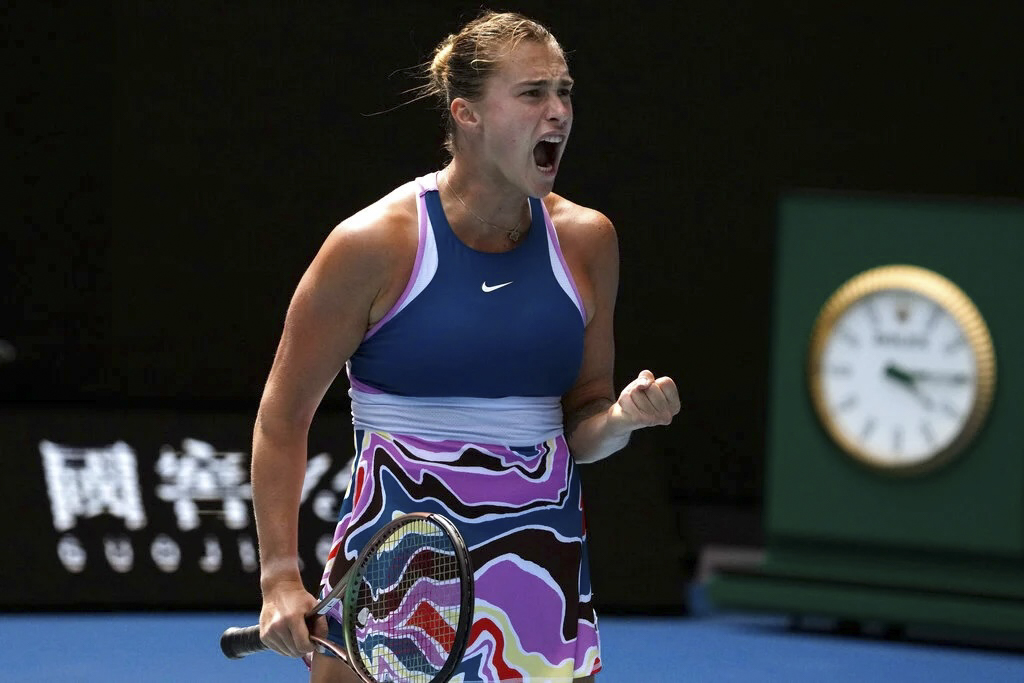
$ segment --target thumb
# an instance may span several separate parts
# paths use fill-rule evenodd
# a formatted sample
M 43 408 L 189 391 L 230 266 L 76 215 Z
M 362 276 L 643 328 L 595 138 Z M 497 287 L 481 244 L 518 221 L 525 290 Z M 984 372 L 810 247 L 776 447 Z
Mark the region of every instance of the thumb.
M 643 387 L 646 388 L 655 382 L 656 378 L 654 374 L 649 370 L 645 369 L 638 374 L 638 379 Z

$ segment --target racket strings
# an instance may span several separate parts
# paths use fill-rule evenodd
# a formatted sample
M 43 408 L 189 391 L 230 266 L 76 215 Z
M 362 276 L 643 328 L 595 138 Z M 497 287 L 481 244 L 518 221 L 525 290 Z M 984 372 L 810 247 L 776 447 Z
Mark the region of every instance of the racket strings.
M 363 667 L 372 680 L 399 683 L 432 683 L 445 666 L 454 647 L 461 614 L 461 570 L 454 546 L 448 534 L 428 519 L 415 519 L 401 526 L 384 538 L 374 552 L 370 553 L 358 576 L 355 603 L 350 605 L 346 617 Z

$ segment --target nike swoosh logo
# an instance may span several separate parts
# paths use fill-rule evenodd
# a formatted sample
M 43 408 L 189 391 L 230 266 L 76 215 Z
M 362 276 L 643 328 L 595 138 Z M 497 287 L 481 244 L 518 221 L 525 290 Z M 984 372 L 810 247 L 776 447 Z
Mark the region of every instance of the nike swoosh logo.
M 483 281 L 481 288 L 484 293 L 491 292 L 506 286 L 510 285 L 514 281 L 511 281 L 496 285 L 492 286 L 487 285 L 486 281 Z

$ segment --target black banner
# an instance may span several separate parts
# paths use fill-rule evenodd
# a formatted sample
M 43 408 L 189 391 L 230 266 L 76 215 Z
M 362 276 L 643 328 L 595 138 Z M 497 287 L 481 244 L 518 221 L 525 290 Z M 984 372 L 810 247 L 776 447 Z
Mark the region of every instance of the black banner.
M 252 511 L 249 470 L 252 425 L 256 413 L 65 409 L 5 409 L 0 415 L 0 454 L 5 470 L 1 486 L 8 555 L 0 570 L 0 609 L 248 609 L 259 607 L 257 536 Z M 320 414 L 310 434 L 309 453 L 301 504 L 299 549 L 305 583 L 314 590 L 330 546 L 337 511 L 348 483 L 352 457 L 350 417 L 346 412 Z

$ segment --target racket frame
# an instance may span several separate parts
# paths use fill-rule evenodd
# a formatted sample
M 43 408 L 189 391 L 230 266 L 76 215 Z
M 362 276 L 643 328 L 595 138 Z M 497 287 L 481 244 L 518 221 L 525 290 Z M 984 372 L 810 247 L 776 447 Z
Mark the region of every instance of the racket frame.
M 331 590 L 331 594 L 315 606 L 312 611 L 321 614 L 325 613 L 339 600 L 346 600 L 352 587 L 353 573 L 356 568 L 363 566 L 366 557 L 377 549 L 380 545 L 396 528 L 416 519 L 428 520 L 442 530 L 451 540 L 461 577 L 460 613 L 453 646 L 444 665 L 430 683 L 443 683 L 449 679 L 460 661 L 468 643 L 475 603 L 473 569 L 468 549 L 462 536 L 453 523 L 445 517 L 436 513 L 417 512 L 406 514 L 396 518 L 376 533 L 363 549 L 338 586 Z M 366 670 L 354 639 L 350 624 L 355 615 L 350 615 L 348 610 L 343 607 L 343 629 L 346 645 L 345 662 L 367 683 L 377 683 L 371 673 Z M 338 654 L 337 645 L 327 648 L 334 654 Z M 316 609 L 329 602 L 321 613 Z M 323 639 L 317 637 L 317 642 L 323 644 Z
M 441 514 L 422 512 L 406 513 L 395 518 L 380 528 L 363 548 L 350 567 L 334 585 L 330 592 L 314 605 L 304 617 L 311 632 L 316 618 L 326 614 L 340 601 L 345 601 L 353 586 L 353 579 L 360 575 L 356 570 L 364 565 L 369 555 L 377 550 L 384 540 L 398 528 L 417 520 L 427 520 L 447 534 L 455 551 L 455 559 L 459 567 L 461 593 L 460 597 L 461 609 L 453 647 L 443 667 L 430 683 L 442 683 L 448 680 L 461 659 L 468 643 L 475 603 L 473 569 L 468 549 L 461 534 L 452 522 Z M 343 604 L 342 612 L 345 646 L 341 647 L 328 639 L 310 633 L 310 640 L 339 658 L 366 683 L 378 683 L 366 669 L 353 638 L 350 634 L 348 611 Z M 253 652 L 268 648 L 258 641 L 258 625 L 241 629 L 229 628 L 222 636 L 222 648 L 227 656 L 234 658 Z M 234 639 L 244 631 L 249 632 L 254 650 L 230 653 L 224 642 L 229 638 Z

